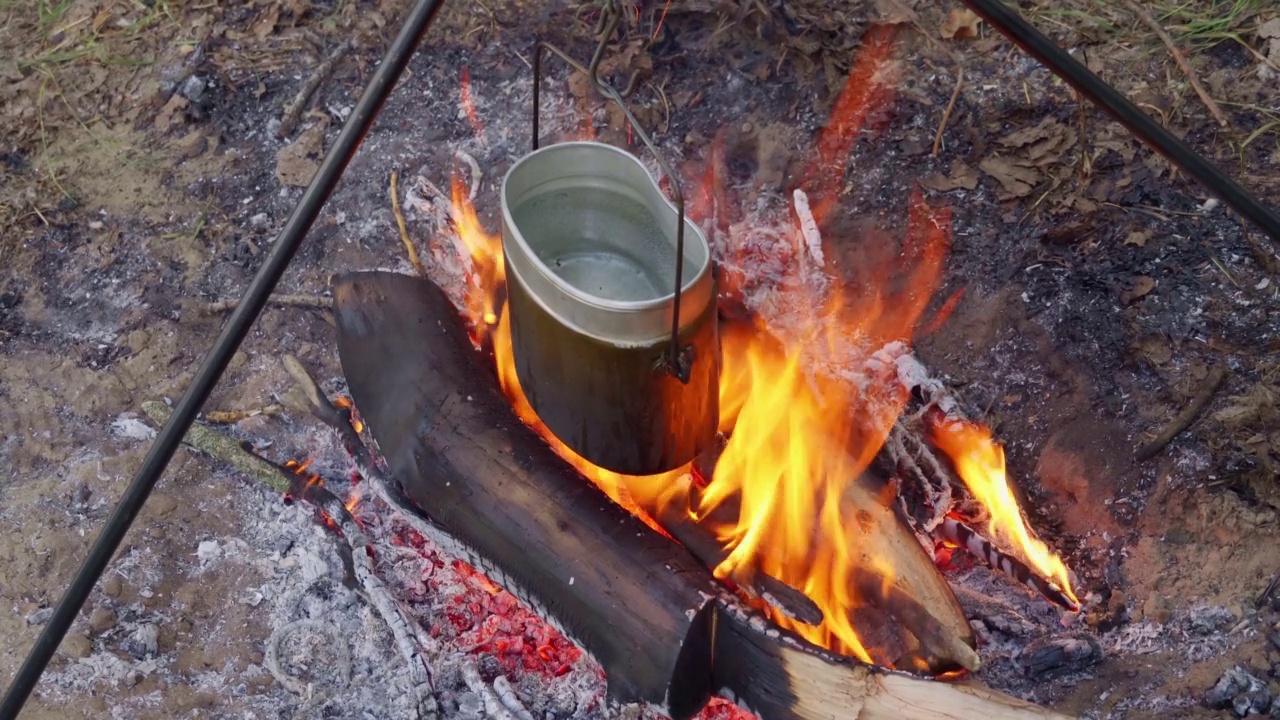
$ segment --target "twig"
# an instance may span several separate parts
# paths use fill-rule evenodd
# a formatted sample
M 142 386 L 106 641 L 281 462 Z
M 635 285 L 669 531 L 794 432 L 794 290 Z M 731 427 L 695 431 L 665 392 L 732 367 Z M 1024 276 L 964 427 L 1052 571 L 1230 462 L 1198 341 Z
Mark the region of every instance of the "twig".
M 962 547 L 994 569 L 1001 571 L 1037 592 L 1055 604 L 1071 612 L 1077 612 L 1082 608 L 1054 583 L 1042 577 L 1020 560 L 1006 553 L 968 526 L 952 518 L 946 518 L 941 526 L 942 537 L 958 546 Z
M 212 411 L 204 414 L 204 421 L 214 424 L 233 424 L 249 418 L 261 415 L 271 417 L 278 416 L 284 412 L 284 406 L 277 404 L 271 404 L 258 408 L 246 410 Z
M 822 245 L 822 238 L 812 211 L 807 194 L 801 188 L 795 188 L 793 195 L 794 205 L 800 224 L 801 234 L 808 254 L 819 267 L 823 267 L 825 263 Z
M 483 172 L 475 158 L 468 153 L 460 149 L 454 151 L 455 157 L 463 161 L 468 167 L 470 171 L 470 180 L 468 194 L 468 200 L 474 202 L 480 187 L 483 177 Z
M 493 688 L 498 698 L 506 709 L 510 711 L 519 720 L 534 720 L 533 716 L 524 706 L 515 693 L 514 689 L 505 676 L 500 675 L 494 679 Z
M 1148 460 L 1155 456 L 1179 434 L 1189 427 L 1195 420 L 1212 398 L 1228 373 L 1224 365 L 1218 365 L 1209 374 L 1199 392 L 1181 414 L 1176 418 L 1155 438 L 1140 448 L 1136 454 L 1136 459 L 1140 462 Z
M 481 697 L 486 715 L 493 720 L 519 720 L 502 702 L 492 688 L 483 680 L 474 664 L 468 661 L 462 665 L 462 673 L 464 681 L 470 690 Z
M 306 618 L 288 623 L 275 630 L 267 641 L 263 664 L 280 685 L 290 692 L 305 698 L 313 692 L 313 686 L 286 672 L 282 666 L 280 655 L 280 648 L 286 638 L 299 631 L 306 630 L 327 636 L 331 642 L 326 648 L 325 665 L 339 676 L 343 687 L 350 682 L 351 668 L 350 649 L 344 637 L 333 624 L 314 619 Z M 328 694 L 319 697 L 311 696 L 307 704 L 311 706 L 323 703 Z
M 944 133 L 958 99 L 963 83 L 964 76 L 963 67 L 957 69 L 957 76 L 953 91 L 945 108 L 935 135 L 932 146 L 932 156 L 936 158 L 939 154 Z
M 420 718 L 435 717 L 438 713 L 430 671 L 417 643 L 423 635 L 412 630 L 413 621 L 407 619 L 394 597 L 376 574 L 369 548 L 368 538 L 343 502 L 323 485 L 257 455 L 232 438 L 212 429 L 194 424 L 184 438 L 184 442 L 258 480 L 280 493 L 290 495 L 313 505 L 338 527 L 346 543 L 342 559 L 367 599 L 391 630 L 397 646 L 406 661 L 415 697 L 415 707 Z M 172 411 L 159 402 L 145 402 L 142 409 L 156 424 L 164 424 Z
M 193 424 L 184 437 L 184 443 L 204 453 L 229 465 L 242 474 L 261 482 L 282 495 L 292 493 L 292 481 L 281 476 L 274 464 L 248 451 L 240 441 L 203 425 Z M 141 409 L 156 425 L 164 425 L 172 411 L 160 401 L 142 402 Z
M 1193 89 L 1210 112 L 1222 127 L 1227 127 L 1229 123 L 1222 111 L 1203 88 L 1186 59 L 1165 30 L 1154 18 L 1133 0 L 1124 0 L 1124 4 L 1132 12 L 1160 38 L 1170 52 L 1188 80 Z
M 278 138 L 286 138 L 293 132 L 302 115 L 303 110 L 311 96 L 323 81 L 331 74 L 350 48 L 350 42 L 344 41 L 318 66 L 299 90 L 293 101 L 284 111 L 277 134 Z
M 332 308 L 332 299 L 320 296 L 300 295 L 271 295 L 268 302 L 277 306 L 327 310 Z M 239 299 L 229 299 L 208 303 L 202 309 L 204 314 L 209 315 L 232 311 L 238 306 Z
M 408 233 L 404 216 L 401 210 L 398 195 L 398 172 L 392 171 L 390 178 L 390 190 L 392 210 L 396 220 L 401 240 L 404 246 L 410 263 L 419 276 L 425 277 L 425 271 L 418 254 L 417 250 Z
M 425 537 L 435 540 L 451 541 L 424 517 L 398 492 L 394 490 L 392 482 L 374 461 L 368 449 L 351 423 L 349 409 L 336 407 L 320 390 L 317 384 L 297 358 L 292 355 L 284 355 L 283 365 L 295 381 L 295 391 L 286 394 L 283 399 L 287 404 L 308 412 L 337 432 L 347 452 L 351 455 L 357 470 L 366 480 L 367 485 L 376 496 L 399 514 L 406 524 Z

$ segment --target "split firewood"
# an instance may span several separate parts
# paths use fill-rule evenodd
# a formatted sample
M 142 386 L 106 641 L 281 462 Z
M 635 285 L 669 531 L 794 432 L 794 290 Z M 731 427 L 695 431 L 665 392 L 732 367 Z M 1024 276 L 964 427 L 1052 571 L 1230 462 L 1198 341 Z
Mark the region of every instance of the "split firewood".
M 417 624 L 405 614 L 394 597 L 376 573 L 367 537 L 342 500 L 324 487 L 323 483 L 310 482 L 308 478 L 260 457 L 235 440 L 210 428 L 193 425 L 184 438 L 184 442 L 267 484 L 272 489 L 312 504 L 337 525 L 349 549 L 343 560 L 350 558 L 350 569 L 364 596 L 391 630 L 397 646 L 406 661 L 415 698 L 415 706 L 419 718 L 435 718 L 438 713 L 430 671 L 418 647 L 418 635 L 410 627 Z M 159 402 L 145 402 L 142 409 L 157 425 L 164 425 L 171 412 L 168 407 Z
M 768 720 L 970 718 L 990 720 L 1063 717 L 981 687 L 952 684 L 886 671 L 825 653 L 748 610 L 719 587 L 708 569 L 684 547 L 661 535 L 600 493 L 516 417 L 491 370 L 472 346 L 464 324 L 443 292 L 425 280 L 391 273 L 362 273 L 340 279 L 335 286 L 339 352 L 352 396 L 387 462 L 387 473 L 460 555 L 562 630 L 605 669 L 611 701 L 653 703 L 675 720 L 691 718 L 713 692 L 722 693 Z M 902 540 L 923 553 L 909 531 Z M 856 497 L 851 509 L 863 509 Z

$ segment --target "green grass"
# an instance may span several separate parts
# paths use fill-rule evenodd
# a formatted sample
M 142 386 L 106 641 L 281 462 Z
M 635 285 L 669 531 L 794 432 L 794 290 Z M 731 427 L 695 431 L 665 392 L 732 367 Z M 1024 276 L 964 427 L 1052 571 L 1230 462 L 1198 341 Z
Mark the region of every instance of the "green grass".
M 1175 4 L 1156 4 L 1154 15 L 1175 39 L 1197 49 L 1202 49 L 1227 40 L 1244 43 L 1240 35 L 1245 24 L 1265 8 L 1274 7 L 1270 0 L 1188 0 Z

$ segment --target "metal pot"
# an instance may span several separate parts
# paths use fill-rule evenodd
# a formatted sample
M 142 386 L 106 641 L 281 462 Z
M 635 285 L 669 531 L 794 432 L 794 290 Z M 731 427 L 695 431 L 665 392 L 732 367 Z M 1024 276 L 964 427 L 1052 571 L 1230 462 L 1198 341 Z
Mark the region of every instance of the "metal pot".
M 675 294 L 678 213 L 639 160 L 621 149 L 595 142 L 566 142 L 536 150 L 518 161 L 504 177 L 501 199 L 509 312 L 516 372 L 527 399 L 549 429 L 575 452 L 598 466 L 628 475 L 647 475 L 668 471 L 693 460 L 714 438 L 718 422 L 719 350 L 711 251 L 699 228 L 684 218 L 682 288 Z

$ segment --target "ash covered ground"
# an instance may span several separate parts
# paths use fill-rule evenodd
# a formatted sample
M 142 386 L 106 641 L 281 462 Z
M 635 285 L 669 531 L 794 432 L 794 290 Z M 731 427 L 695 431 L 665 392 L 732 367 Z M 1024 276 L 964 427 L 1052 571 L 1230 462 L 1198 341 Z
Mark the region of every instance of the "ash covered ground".
M 868 259 L 895 249 L 912 189 L 952 206 L 954 236 L 936 303 L 964 289 L 948 321 L 917 344 L 920 357 L 962 394 L 975 417 L 997 429 L 1039 531 L 1068 558 L 1091 610 L 1068 626 L 1043 600 L 958 557 L 948 570 L 979 627 L 987 683 L 1060 710 L 1093 718 L 1216 717 L 1236 710 L 1206 708 L 1206 694 L 1234 667 L 1276 696 L 1280 651 L 1270 642 L 1278 616 L 1264 592 L 1277 571 L 1278 331 L 1276 250 L 985 27 L 977 38 L 942 38 L 948 10 L 908 3 L 795 2 L 779 7 L 673 3 L 656 34 L 661 8 L 645 7 L 629 31 L 628 63 L 652 70 L 633 103 L 689 186 L 696 186 L 713 152 L 722 152 L 731 206 L 720 209 L 728 226 L 786 214 L 790 190 L 872 21 L 897 23 L 902 43 L 894 101 L 873 114 L 846 164 L 840 211 L 822 228 L 831 264 L 855 278 Z M 203 307 L 241 292 L 387 43 L 404 2 L 237 2 L 196 10 L 75 2 L 55 17 L 5 6 L 2 110 L 16 130 L 3 149 L 0 309 L 0 439 L 0 600 L 0 671 L 10 677 L 147 447 L 139 404 L 180 394 L 222 321 Z M 391 638 L 368 607 L 344 586 L 333 535 L 311 513 L 183 449 L 34 695 L 26 717 L 400 717 L 404 691 Z M 446 187 L 463 150 L 484 170 L 475 201 L 488 230 L 496 230 L 497 186 L 507 167 L 528 149 L 531 41 L 540 32 L 585 59 L 591 50 L 588 6 L 451 5 L 438 22 L 281 286 L 281 292 L 323 295 L 331 273 L 380 267 L 407 270 L 387 192 L 391 171 Z M 1274 204 L 1280 196 L 1280 159 L 1273 131 L 1275 76 L 1239 42 L 1204 35 L 1189 13 L 1227 12 L 1214 3 L 1193 4 L 1165 17 L 1232 118 L 1228 130 L 1214 124 L 1156 40 L 1110 5 L 1073 1 L 1069 15 L 1044 2 L 1028 15 Z M 538 653 L 504 653 L 481 637 L 502 617 L 501 639 L 531 641 L 516 609 L 427 547 L 384 556 L 379 569 L 430 624 L 461 601 L 469 617 L 443 635 L 454 650 L 435 670 L 443 709 L 457 718 L 482 713 L 459 668 L 473 661 L 488 680 L 507 675 L 529 708 L 561 718 L 599 715 L 602 682 L 591 666 L 555 644 L 546 668 L 503 665 Z M 332 326 L 321 311 L 268 308 L 207 407 L 240 410 L 269 403 L 290 384 L 278 358 L 291 351 L 341 390 Z M 348 462 L 329 432 L 306 417 L 250 418 L 231 429 L 278 459 L 315 457 L 314 469 L 343 478 Z M 627 143 L 619 121 L 554 63 L 544 93 L 548 135 L 577 134 L 589 123 L 603 141 Z M 1152 461 L 1132 461 L 1135 450 L 1176 416 L 1218 365 L 1231 372 L 1199 420 Z M 285 142 L 274 136 L 282 109 L 316 65 L 344 40 L 354 44 Z M 1274 13 L 1260 7 L 1227 19 L 1248 46 L 1268 58 Z M 1028 665 L 1028 646 L 1078 636 L 1084 661 L 1048 669 Z M 930 148 L 962 66 L 964 77 L 936 158 Z M 286 674 L 301 683 L 287 688 L 264 667 L 277 640 Z M 1210 698 L 1222 705 L 1257 689 L 1245 680 Z M 430 223 L 409 206 L 409 231 L 425 243 Z M 372 513 L 363 518 L 385 539 L 394 534 Z M 461 108 L 464 69 L 475 115 Z

